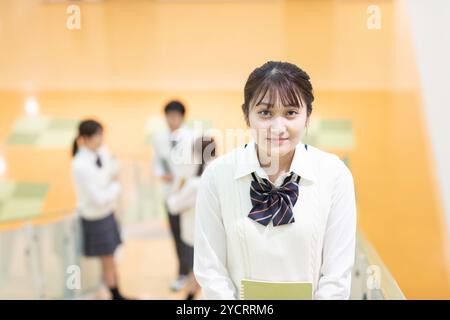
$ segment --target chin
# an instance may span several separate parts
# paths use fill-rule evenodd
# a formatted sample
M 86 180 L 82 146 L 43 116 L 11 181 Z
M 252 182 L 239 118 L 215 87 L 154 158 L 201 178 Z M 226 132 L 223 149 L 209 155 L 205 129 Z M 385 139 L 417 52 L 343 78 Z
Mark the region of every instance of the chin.
M 292 147 L 290 144 L 289 146 L 285 145 L 286 146 L 282 146 L 271 148 L 271 153 L 275 155 L 277 154 L 281 156 L 287 154 L 292 151 L 295 147 Z
M 295 149 L 295 145 L 290 141 L 288 141 L 280 145 L 277 145 L 269 146 L 270 148 L 270 154 L 275 155 L 283 156 L 283 155 L 287 154 Z

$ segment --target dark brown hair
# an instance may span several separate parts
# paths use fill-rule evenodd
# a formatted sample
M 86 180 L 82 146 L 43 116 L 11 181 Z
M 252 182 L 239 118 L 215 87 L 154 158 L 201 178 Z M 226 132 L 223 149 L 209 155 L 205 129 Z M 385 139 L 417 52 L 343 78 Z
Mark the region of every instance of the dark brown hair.
M 78 127 L 78 133 L 73 143 L 72 154 L 73 157 L 77 154 L 78 150 L 78 138 L 83 137 L 91 137 L 98 133 L 103 131 L 103 126 L 98 122 L 94 120 L 88 119 L 90 120 L 85 120 L 80 123 Z
M 171 112 L 177 112 L 181 114 L 183 116 L 185 115 L 186 109 L 184 105 L 179 101 L 177 100 L 173 100 L 166 104 L 166 105 L 164 109 L 165 114 L 167 114 Z
M 216 146 L 215 141 L 213 137 L 205 136 L 200 136 L 195 142 L 195 144 L 197 152 L 201 151 L 201 163 L 199 169 L 197 173 L 197 176 L 201 176 L 206 167 L 207 163 L 214 157 L 216 156 Z
M 313 89 L 311 84 L 309 75 L 297 66 L 291 63 L 285 62 L 281 62 L 269 61 L 254 70 L 250 75 L 245 85 L 244 92 L 244 103 L 242 107 L 247 124 L 249 124 L 249 116 L 250 108 L 259 104 L 267 94 L 271 104 L 273 105 L 278 96 L 284 106 L 294 106 L 303 107 L 303 101 L 306 105 L 308 118 L 312 112 L 312 103 L 314 100 Z

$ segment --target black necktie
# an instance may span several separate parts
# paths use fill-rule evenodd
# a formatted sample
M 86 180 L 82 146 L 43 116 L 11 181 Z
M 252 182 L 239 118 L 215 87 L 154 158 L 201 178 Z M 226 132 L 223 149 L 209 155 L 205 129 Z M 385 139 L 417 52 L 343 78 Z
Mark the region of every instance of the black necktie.
M 274 186 L 269 180 L 262 178 L 259 181 L 252 172 L 253 181 L 251 182 L 250 195 L 253 207 L 249 213 L 248 217 L 261 224 L 267 226 L 272 221 L 274 226 L 278 226 L 295 222 L 294 216 L 292 211 L 297 201 L 300 177 L 295 174 L 292 174 L 285 178 L 281 186 L 279 187 Z
M 96 164 L 98 168 L 102 168 L 102 163 L 101 159 L 99 155 L 97 155 Z

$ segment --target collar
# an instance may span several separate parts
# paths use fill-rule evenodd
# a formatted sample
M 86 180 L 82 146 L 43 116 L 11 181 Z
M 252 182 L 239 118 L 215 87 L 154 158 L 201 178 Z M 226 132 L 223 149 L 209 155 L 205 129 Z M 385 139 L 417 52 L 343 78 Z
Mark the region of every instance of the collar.
M 244 146 L 239 147 L 237 157 L 237 167 L 235 171 L 234 178 L 237 179 L 255 172 L 260 176 L 266 176 L 264 169 L 260 165 L 256 151 L 256 144 L 254 139 Z M 290 172 L 294 172 L 302 178 L 314 182 L 316 179 L 312 166 L 311 151 L 306 147 L 309 147 L 301 142 L 297 144 L 290 168 Z
M 170 138 L 174 140 L 178 140 L 190 132 L 186 124 L 183 123 L 179 128 L 172 132 L 169 128 L 167 128 Z
M 96 160 L 97 162 L 98 153 L 96 153 L 87 148 L 83 146 L 79 149 L 80 156 L 81 155 L 86 158 L 90 161 L 92 161 L 95 163 Z

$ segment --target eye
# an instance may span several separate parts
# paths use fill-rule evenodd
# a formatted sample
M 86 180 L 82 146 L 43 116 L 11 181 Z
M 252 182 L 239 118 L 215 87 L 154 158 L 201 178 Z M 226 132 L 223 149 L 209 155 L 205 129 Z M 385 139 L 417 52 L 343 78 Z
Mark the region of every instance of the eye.
M 295 110 L 289 110 L 287 113 L 287 114 L 289 117 L 293 117 L 299 114 L 299 112 Z
M 270 116 L 270 112 L 267 110 L 262 110 L 257 113 L 264 117 L 266 117 Z

